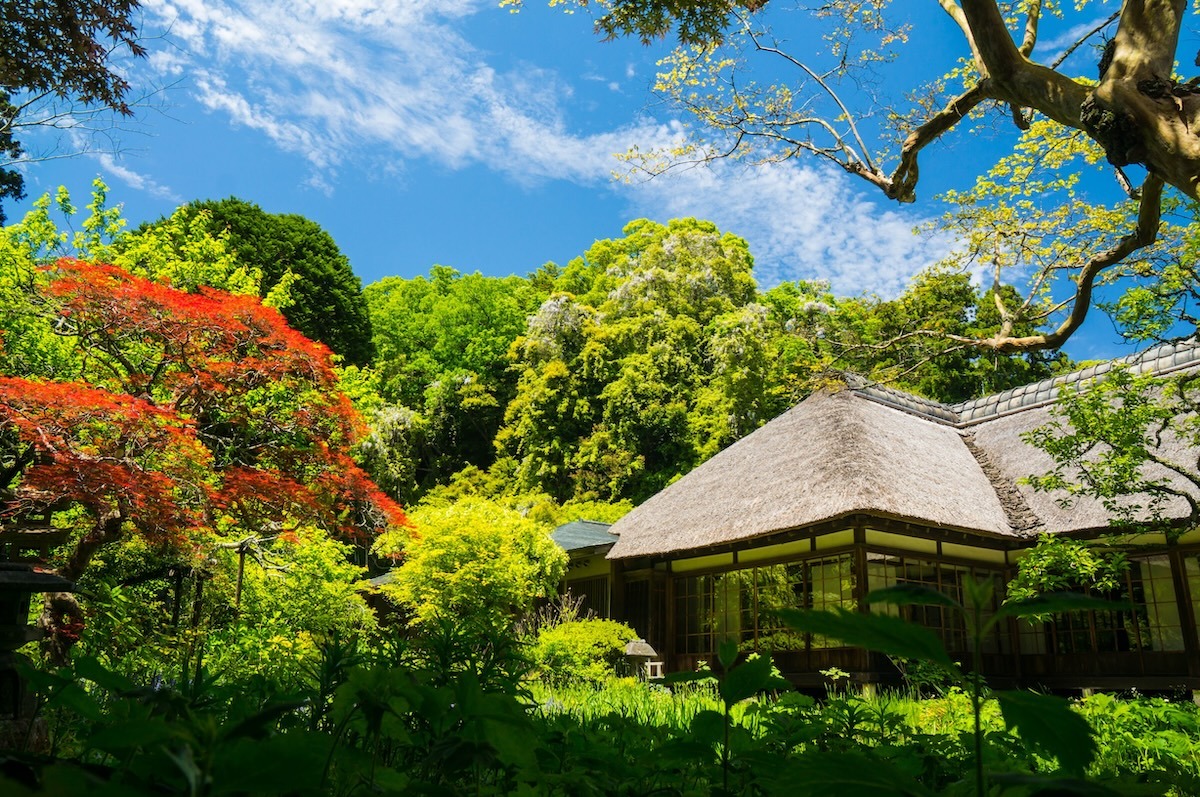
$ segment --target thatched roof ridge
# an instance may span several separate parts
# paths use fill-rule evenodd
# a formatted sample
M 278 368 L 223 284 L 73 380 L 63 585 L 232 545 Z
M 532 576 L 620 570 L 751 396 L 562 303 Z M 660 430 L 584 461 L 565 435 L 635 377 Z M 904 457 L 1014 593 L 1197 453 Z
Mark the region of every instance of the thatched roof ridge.
M 610 529 L 620 538 L 608 555 L 614 559 L 672 554 L 744 542 L 853 515 L 870 515 L 912 522 L 923 526 L 1019 539 L 1045 532 L 1095 532 L 1108 528 L 1109 514 L 1098 500 L 1082 497 L 1064 508 L 1061 495 L 1038 493 L 1020 482 L 1026 477 L 1051 470 L 1050 456 L 1024 442 L 1022 434 L 1051 421 L 1051 405 L 1062 387 L 1101 377 L 1121 361 L 1140 373 L 1166 374 L 1200 366 L 1200 343 L 1188 341 L 1160 346 L 1142 353 L 952 407 L 851 377 L 847 390 L 815 394 L 720 453 L 626 515 Z M 1183 462 L 1185 453 L 1178 441 L 1166 440 L 1162 452 Z

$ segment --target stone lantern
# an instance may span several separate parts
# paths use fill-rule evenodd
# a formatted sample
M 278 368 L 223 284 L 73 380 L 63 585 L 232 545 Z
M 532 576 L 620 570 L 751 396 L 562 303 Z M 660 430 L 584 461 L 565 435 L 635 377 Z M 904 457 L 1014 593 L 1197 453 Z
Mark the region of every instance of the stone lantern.
M 663 662 L 659 660 L 657 652 L 643 639 L 636 639 L 625 646 L 625 655 L 632 671 L 640 677 L 646 679 L 654 679 L 663 677 Z
M 0 562 L 0 721 L 25 719 L 33 710 L 33 700 L 19 674 L 18 662 L 26 658 L 15 651 L 23 645 L 41 639 L 44 634 L 42 630 L 28 624 L 31 597 L 37 593 L 74 591 L 74 583 L 55 575 L 35 570 L 32 564 L 17 562 Z

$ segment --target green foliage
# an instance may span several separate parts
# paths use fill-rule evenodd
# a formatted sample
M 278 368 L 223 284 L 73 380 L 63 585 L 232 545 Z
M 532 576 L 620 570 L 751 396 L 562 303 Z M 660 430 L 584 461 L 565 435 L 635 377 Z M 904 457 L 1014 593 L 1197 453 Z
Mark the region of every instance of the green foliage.
M 1127 270 L 1124 291 L 1114 300 L 1097 303 L 1112 318 L 1121 334 L 1133 342 L 1160 341 L 1200 326 L 1194 309 L 1200 296 L 1200 235 L 1196 223 L 1191 223 L 1179 230 L 1173 229 L 1177 242 L 1155 261 L 1134 264 Z M 1195 220 L 1200 214 L 1200 207 L 1190 202 L 1180 214 Z
M 1113 778 L 1132 772 L 1152 773 L 1156 781 L 1173 786 L 1178 794 L 1200 793 L 1200 709 L 1193 702 L 1172 702 L 1160 698 L 1120 699 L 1108 694 L 1099 693 L 1083 698 L 1077 709 L 1091 727 L 1097 750 L 1094 773 Z
M 330 235 L 314 222 L 300 215 L 266 213 L 256 204 L 232 197 L 221 200 L 194 201 L 178 209 L 172 217 L 142 226 L 134 235 L 175 242 L 180 227 L 190 230 L 196 227 L 221 240 L 247 274 L 260 274 L 259 296 L 266 298 L 278 295 L 281 284 L 291 301 L 277 303 L 290 325 L 311 339 L 320 341 L 353 365 L 366 365 L 373 357 L 371 322 L 360 281 Z
M 381 554 L 403 555 L 403 562 L 395 571 L 395 583 L 385 589 L 411 611 L 415 623 L 425 626 L 444 619 L 494 635 L 503 635 L 516 617 L 528 611 L 536 598 L 552 595 L 566 569 L 566 554 L 550 539 L 547 528 L 500 504 L 473 497 L 453 504 L 420 506 L 409 515 L 415 531 L 381 536 L 374 549 Z
M 765 308 L 757 304 L 748 246 L 741 238 L 720 232 L 710 223 L 685 218 L 663 225 L 641 219 L 626 226 L 624 239 L 597 241 L 582 258 L 571 262 L 553 283 L 557 292 L 542 304 L 512 349 L 519 380 L 516 396 L 506 409 L 505 424 L 495 439 L 498 449 L 515 460 L 518 489 L 543 491 L 555 498 L 643 499 L 700 461 L 772 417 L 777 409 L 766 387 L 768 327 Z
M 626 625 L 612 620 L 589 618 L 573 620 L 542 629 L 534 641 L 533 658 L 540 671 L 540 678 L 549 683 L 567 683 L 576 682 L 601 684 L 617 675 L 624 660 L 625 646 L 636 638 L 636 633 Z
M 1008 583 L 1008 599 L 1013 600 L 1029 599 L 1044 593 L 1083 589 L 1102 594 L 1110 594 L 1124 587 L 1124 576 L 1130 564 L 1122 552 L 1109 550 L 1077 540 L 1055 535 L 1046 535 L 1018 561 L 1017 575 Z
M 1196 707 L 1156 700 L 1119 700 L 1098 694 L 1072 706 L 1040 696 L 1004 697 L 1028 702 L 1037 710 L 1010 735 L 995 700 L 983 700 L 976 710 L 969 696 L 956 688 L 936 700 L 915 700 L 902 695 L 845 693 L 820 703 L 796 693 L 747 695 L 772 686 L 769 667 L 749 661 L 731 665 L 723 676 L 663 687 L 621 678 L 594 685 L 533 686 L 533 702 L 473 674 L 442 667 L 458 656 L 437 641 L 422 658 L 381 659 L 339 643 L 321 646 L 319 677 L 285 692 L 260 682 L 201 679 L 146 690 L 89 658 L 67 671 L 29 673 L 41 699 L 53 756 L 37 756 L 5 749 L 0 789 L 6 794 L 220 795 L 465 794 L 561 794 L 972 795 L 972 727 L 985 738 L 989 795 L 1064 794 L 1194 794 L 1200 751 Z M 1085 749 L 1090 740 L 1097 754 L 1085 778 L 1056 767 L 1037 750 Z M 1069 712 L 1077 741 L 1040 740 L 1036 726 L 1057 726 L 1060 709 Z
M 256 675 L 281 685 L 304 683 L 315 664 L 325 640 L 363 638 L 377 631 L 376 617 L 365 601 L 364 569 L 351 563 L 352 547 L 307 530 L 293 537 L 269 541 L 258 546 L 246 546 L 247 555 L 242 565 L 242 580 L 240 596 L 237 582 L 239 566 L 238 549 L 230 547 L 219 549 L 206 590 L 208 608 L 204 617 L 203 654 L 207 666 L 229 678 L 246 679 Z
M 969 687 L 974 722 L 973 751 L 975 794 L 987 794 L 986 737 L 983 728 L 983 682 L 977 670 L 964 678 L 936 636 L 921 626 L 884 614 L 787 610 L 778 613 L 785 624 L 804 632 L 819 633 L 852 645 L 933 664 Z M 994 584 L 989 581 L 971 581 L 964 585 L 965 605 L 936 590 L 918 585 L 900 585 L 873 591 L 868 596 L 868 603 L 898 606 L 933 605 L 951 609 L 963 617 L 973 655 L 977 657 L 985 634 L 1005 618 L 1014 617 L 1035 620 L 1049 613 L 1126 607 L 1122 604 L 1070 593 L 1047 594 L 1005 603 L 989 617 L 983 613 L 991 600 Z M 1017 732 L 1025 743 L 1047 758 L 1057 759 L 1060 769 L 1071 775 L 1081 775 L 1097 755 L 1096 745 L 1080 717 L 1061 699 L 1018 691 L 994 692 L 1008 730 Z M 1059 777 L 1023 776 L 1014 782 L 1043 788 L 1070 787 Z M 992 776 L 999 783 L 1004 777 Z
M 241 261 L 230 248 L 228 231 L 222 230 L 212 231 L 212 218 L 209 212 L 192 213 L 182 207 L 169 217 L 121 237 L 114 246 L 113 262 L 131 273 L 171 285 L 177 289 L 192 292 L 204 285 L 237 294 L 259 295 L 263 287 L 262 269 Z M 277 300 L 272 306 L 280 306 Z
M 516 389 L 516 376 L 509 367 L 507 352 L 546 293 L 530 281 L 519 277 L 491 278 L 477 273 L 465 275 L 445 266 L 433 266 L 429 278 L 387 278 L 368 286 L 364 292 L 373 328 L 379 394 L 383 404 L 373 416 L 367 466 L 400 499 L 414 501 L 433 486 L 446 484 L 454 473 L 469 466 L 487 469 L 496 458 L 492 441 Z
M 385 279 L 366 288 L 377 352 L 371 437 L 361 456 L 369 469 L 393 496 L 413 503 L 434 490 L 460 494 L 468 483 L 490 498 L 544 495 L 556 502 L 642 500 L 814 391 L 835 382 L 842 369 L 942 400 L 958 401 L 1048 376 L 1066 363 L 1063 356 L 984 354 L 956 338 L 992 335 L 1001 326 L 994 294 L 1015 302 L 1011 286 L 980 294 L 966 274 L 943 269 L 922 274 L 900 298 L 834 297 L 822 283 L 786 283 L 761 294 L 755 285 L 748 243 L 701 220 L 679 219 L 665 225 L 645 220 L 631 222 L 621 238 L 599 241 L 563 268 L 551 263 L 528 277 L 489 278 L 435 265 L 427 277 Z M 1014 327 L 1021 334 L 1034 331 L 1033 324 Z

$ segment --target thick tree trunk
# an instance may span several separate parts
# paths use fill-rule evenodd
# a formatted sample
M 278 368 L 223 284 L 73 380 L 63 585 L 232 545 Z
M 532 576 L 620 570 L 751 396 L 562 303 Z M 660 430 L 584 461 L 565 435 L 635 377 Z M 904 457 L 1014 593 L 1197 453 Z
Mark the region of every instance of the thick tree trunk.
M 1016 46 L 994 0 L 962 0 L 962 8 L 972 36 L 979 68 L 989 80 L 991 97 L 1019 107 L 1032 108 L 1065 125 L 1085 131 L 1104 147 L 1109 160 L 1117 167 L 1137 163 L 1191 197 L 1200 199 L 1200 90 L 1173 81 L 1172 73 L 1186 0 L 1126 0 L 1122 8 L 1118 30 L 1104 64 L 1099 84 L 1093 89 L 1026 58 Z
M 84 627 L 84 616 L 82 608 L 74 595 L 70 593 L 55 592 L 46 594 L 37 624 L 45 633 L 41 646 L 43 652 L 51 663 L 58 666 L 67 666 L 70 662 L 70 652 Z M 57 569 L 56 574 L 74 582 L 82 575 L 99 549 L 120 539 L 124 517 L 117 512 L 101 519 L 93 530 L 80 539 L 62 566 Z
M 1109 161 L 1118 166 L 1138 163 L 1195 199 L 1200 181 L 1200 98 L 1193 87 L 1173 82 L 1172 73 L 1186 0 L 1127 0 L 1123 6 L 1117 34 L 1111 44 L 1111 59 L 1104 66 L 1099 84 L 1084 105 L 1081 126 L 1105 148 Z

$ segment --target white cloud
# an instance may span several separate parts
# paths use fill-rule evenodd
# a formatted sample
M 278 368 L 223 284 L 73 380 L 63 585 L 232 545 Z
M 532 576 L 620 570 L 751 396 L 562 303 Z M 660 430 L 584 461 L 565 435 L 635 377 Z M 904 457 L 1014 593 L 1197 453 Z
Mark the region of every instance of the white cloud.
M 1077 24 L 1048 39 L 1039 39 L 1036 48 L 1035 57 L 1046 62 L 1056 59 L 1068 48 L 1101 25 L 1108 19 L 1108 15 L 1101 15 L 1089 21 Z M 1079 62 L 1099 63 L 1100 56 L 1092 45 L 1101 44 L 1103 40 L 1097 35 L 1073 53 L 1071 59 L 1072 63 Z
M 485 10 L 499 14 L 492 0 L 148 0 L 143 6 L 167 23 L 191 62 L 194 95 L 206 109 L 263 134 L 282 149 L 302 156 L 312 168 L 305 184 L 327 193 L 334 189 L 337 172 L 349 164 L 370 164 L 370 173 L 403 173 L 407 162 L 425 158 L 455 169 L 480 164 L 524 184 L 557 179 L 627 194 L 634 213 L 662 219 L 693 214 L 751 240 L 761 285 L 797 278 L 828 278 L 839 293 L 898 293 L 913 273 L 941 257 L 946 243 L 916 238 L 911 231 L 918 218 L 864 199 L 844 175 L 791 163 L 746 172 L 731 163 L 673 174 L 633 188 L 612 185 L 609 175 L 621 165 L 612 157 L 636 145 L 644 150 L 670 143 L 681 135 L 677 123 L 638 119 L 603 131 L 574 129 L 565 114 L 574 88 L 558 74 L 524 62 L 504 69 L 460 34 L 462 18 Z M 180 70 L 182 57 L 162 62 L 163 69 Z M 638 74 L 635 63 L 624 65 L 626 80 Z M 593 69 L 583 79 L 600 79 Z
M 793 279 L 828 279 L 835 293 L 846 295 L 868 292 L 887 297 L 900 293 L 915 273 L 941 259 L 949 251 L 950 242 L 943 238 L 914 235 L 913 228 L 924 220 L 905 209 L 886 207 L 867 199 L 838 172 L 790 161 L 757 168 L 723 161 L 708 167 L 671 172 L 637 186 L 633 204 L 638 213 L 661 221 L 689 215 L 713 221 L 724 231 L 740 235 L 750 241 L 758 282 L 765 288 Z
M 638 136 L 659 126 L 634 123 L 596 134 L 571 129 L 564 117 L 564 103 L 572 97 L 573 87 L 556 74 L 526 62 L 499 72 L 457 30 L 461 16 L 496 8 L 491 0 L 309 0 L 297 3 L 280 0 L 148 0 L 146 5 L 191 58 L 192 93 L 204 108 L 227 117 L 232 123 L 260 131 L 281 149 L 301 155 L 320 176 L 309 177 L 310 184 L 333 185 L 331 172 L 345 163 L 369 161 L 394 171 L 413 159 L 429 159 L 455 169 L 477 164 L 511 175 L 522 183 L 556 178 L 602 186 L 616 165 L 611 157 L 639 142 Z M 182 56 L 150 64 L 178 73 Z
M 121 181 L 133 189 L 144 191 L 152 195 L 172 202 L 179 203 L 183 201 L 173 190 L 144 175 L 119 164 L 110 153 L 96 153 L 94 157 L 104 171 L 111 176 Z

